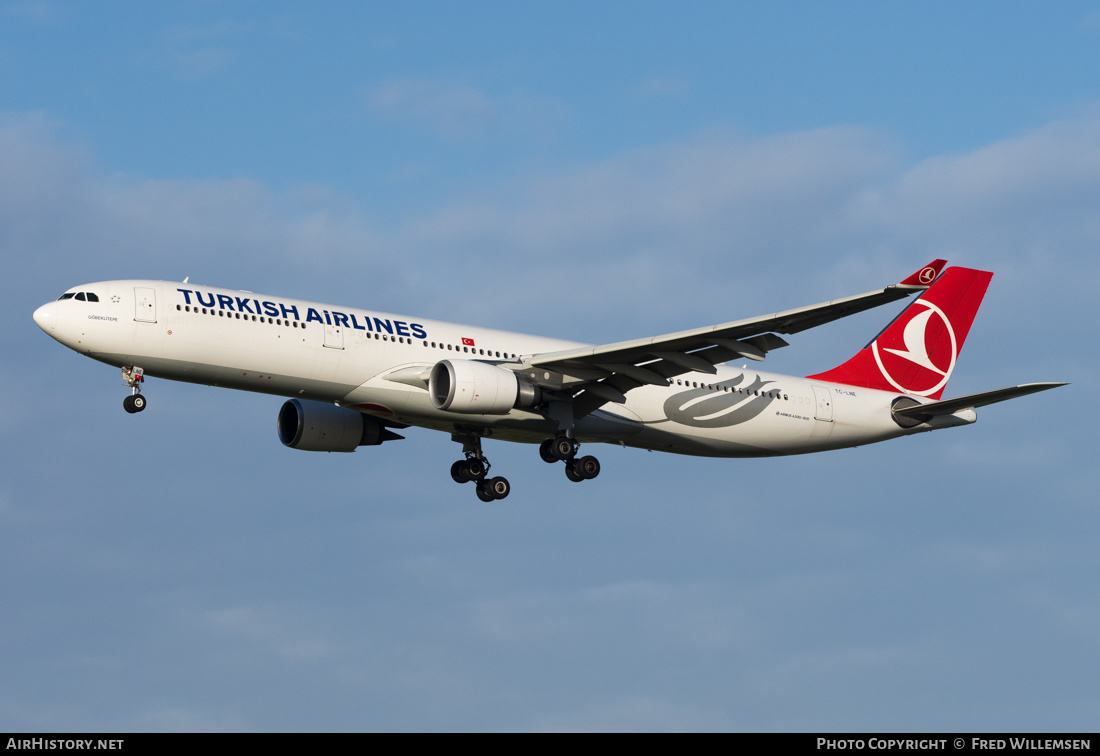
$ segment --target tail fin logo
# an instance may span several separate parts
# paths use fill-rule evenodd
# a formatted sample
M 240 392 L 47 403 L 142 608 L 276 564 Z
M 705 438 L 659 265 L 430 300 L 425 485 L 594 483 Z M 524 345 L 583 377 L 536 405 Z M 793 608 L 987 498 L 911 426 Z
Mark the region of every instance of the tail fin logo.
M 918 280 L 923 284 L 927 285 L 932 283 L 936 278 L 938 271 L 937 267 L 929 266 L 921 270 L 918 275 Z
M 906 393 L 924 396 L 932 395 L 945 386 L 956 364 L 958 353 L 958 344 L 952 324 L 943 311 L 935 304 L 924 299 L 917 299 L 908 310 L 916 312 L 904 326 L 901 336 L 902 343 L 888 346 L 879 342 L 890 333 L 885 333 L 872 344 L 874 358 L 883 377 L 895 388 Z M 939 350 L 935 348 L 945 334 L 949 336 L 950 350 Z M 904 375 L 905 379 L 898 381 L 894 375 Z M 918 311 L 917 304 L 926 309 Z M 887 331 L 896 334 L 892 328 Z M 895 334 L 892 341 L 898 340 Z

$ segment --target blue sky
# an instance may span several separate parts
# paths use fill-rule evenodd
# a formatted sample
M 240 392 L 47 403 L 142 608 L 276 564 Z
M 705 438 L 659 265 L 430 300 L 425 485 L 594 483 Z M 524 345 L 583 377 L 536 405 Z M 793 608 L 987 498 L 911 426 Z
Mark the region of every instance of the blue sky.
M 0 416 L 0 602 L 0 727 L 7 730 L 1093 730 L 1097 706 L 1098 572 L 1094 323 L 1100 214 L 1100 14 L 1091 3 L 771 3 L 426 3 L 378 4 L 1 2 L 0 7 L 0 247 L 4 256 L 0 376 L 9 407 Z M 148 412 L 126 416 L 117 371 L 68 352 L 33 325 L 32 310 L 78 282 L 130 277 L 193 281 L 596 342 L 633 338 L 769 312 L 878 288 L 936 257 L 996 272 L 947 396 L 1038 380 L 1069 380 L 1073 386 L 981 410 L 977 425 L 849 451 L 774 460 L 703 460 L 600 447 L 601 477 L 575 486 L 528 447 L 486 444 L 493 463 L 515 486 L 510 499 L 485 506 L 447 475 L 459 448 L 444 435 L 410 429 L 407 440 L 342 456 L 285 450 L 274 435 L 280 399 L 150 380 Z M 808 375 L 843 361 L 895 314 L 889 307 L 797 336 L 767 360 L 770 370 Z

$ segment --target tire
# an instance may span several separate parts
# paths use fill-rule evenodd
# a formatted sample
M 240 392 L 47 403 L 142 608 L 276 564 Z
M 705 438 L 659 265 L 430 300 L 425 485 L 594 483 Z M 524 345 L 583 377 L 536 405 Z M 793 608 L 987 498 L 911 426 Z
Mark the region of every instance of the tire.
M 553 455 L 552 451 L 553 439 L 546 439 L 539 445 L 539 453 L 541 458 L 544 462 L 552 464 L 560 461 Z
M 124 410 L 128 413 L 132 414 L 139 411 L 134 405 L 134 395 L 130 395 L 125 397 L 123 403 Z
M 557 460 L 562 461 L 571 459 L 576 454 L 576 449 L 572 440 L 563 436 L 553 439 L 550 449 L 552 455 Z
M 585 456 L 574 462 L 574 466 L 578 473 L 586 479 L 592 479 L 598 476 L 600 472 L 600 464 L 597 458 L 593 456 Z
M 476 489 L 477 498 L 484 502 L 491 502 L 495 498 L 492 492 L 487 485 L 479 483 Z
M 486 482 L 485 485 L 492 494 L 493 498 L 498 500 L 506 498 L 510 492 L 510 484 L 506 478 L 502 477 L 496 477 Z
M 457 483 L 464 484 L 470 480 L 466 475 L 465 469 L 466 467 L 466 460 L 458 460 L 451 467 L 451 478 Z
M 566 463 L 565 472 L 568 479 L 573 482 L 582 482 L 586 478 L 577 469 L 574 463 L 571 461 Z
M 131 396 L 132 402 L 131 402 L 135 412 L 141 412 L 146 408 L 147 402 L 144 396 L 140 394 L 136 394 Z
M 485 477 L 487 470 L 485 465 L 480 459 L 470 459 L 465 462 L 465 474 L 468 479 L 475 481 L 480 481 Z

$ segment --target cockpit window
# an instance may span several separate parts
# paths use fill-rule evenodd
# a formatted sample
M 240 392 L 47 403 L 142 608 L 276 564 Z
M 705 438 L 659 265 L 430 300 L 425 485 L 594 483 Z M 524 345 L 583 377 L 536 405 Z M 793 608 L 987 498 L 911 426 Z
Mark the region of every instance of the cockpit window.
M 100 302 L 98 297 L 95 293 L 89 292 L 87 294 L 87 301 L 92 302 Z
M 70 292 L 63 294 L 58 298 L 58 301 L 69 299 L 74 297 L 76 293 Z
M 86 301 L 85 292 L 81 292 L 76 295 L 75 299 L 79 301 Z

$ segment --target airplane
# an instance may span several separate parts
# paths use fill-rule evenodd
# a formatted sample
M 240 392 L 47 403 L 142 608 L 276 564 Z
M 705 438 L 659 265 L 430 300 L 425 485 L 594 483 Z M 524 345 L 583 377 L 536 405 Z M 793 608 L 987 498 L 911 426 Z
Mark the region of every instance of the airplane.
M 51 337 L 80 354 L 119 368 L 129 392 L 122 405 L 131 414 L 148 406 L 141 390 L 147 376 L 287 397 L 278 414 L 278 437 L 285 446 L 305 451 L 346 452 L 404 438 L 395 431 L 416 426 L 449 433 L 464 450 L 449 472 L 456 483 L 474 482 L 478 498 L 485 502 L 506 498 L 512 488 L 506 477 L 491 477 L 482 438 L 537 444 L 545 463 L 564 463 L 566 477 L 575 483 L 595 478 L 602 470 L 596 456 L 578 454 L 582 443 L 606 443 L 678 454 L 718 457 L 760 457 L 808 453 L 863 445 L 922 432 L 974 423 L 975 408 L 1067 384 L 1053 382 L 1024 384 L 945 400 L 941 397 L 993 274 L 934 261 L 900 282 L 875 291 L 782 312 L 648 338 L 596 345 L 192 284 L 142 280 L 118 280 L 78 285 L 33 312 L 34 321 Z M 867 345 L 838 367 L 804 377 L 771 374 L 747 366 L 788 343 L 782 338 L 905 297 L 919 295 Z

